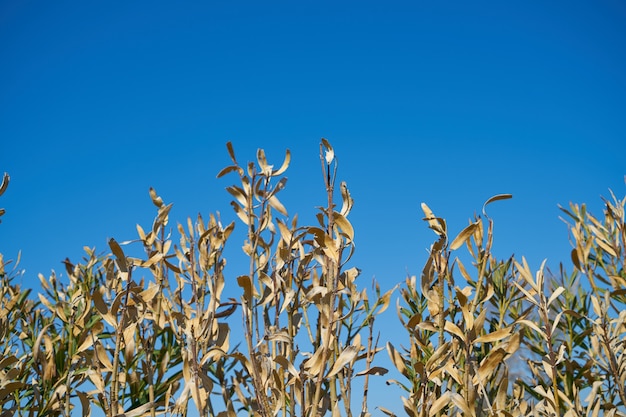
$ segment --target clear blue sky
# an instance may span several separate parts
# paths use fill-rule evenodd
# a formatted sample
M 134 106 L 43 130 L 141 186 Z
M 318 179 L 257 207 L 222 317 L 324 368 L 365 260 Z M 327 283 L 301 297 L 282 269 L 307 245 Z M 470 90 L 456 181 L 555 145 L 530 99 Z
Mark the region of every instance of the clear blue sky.
M 175 202 L 172 221 L 220 210 L 225 221 L 234 219 L 224 187 L 235 179 L 215 179 L 217 172 L 229 162 L 224 143 L 232 140 L 240 160 L 253 160 L 257 147 L 265 148 L 270 162 L 280 163 L 287 147 L 294 154 L 283 199 L 290 213 L 312 222 L 314 207 L 325 203 L 318 156 L 319 139 L 326 136 L 335 147 L 340 162 L 339 179 L 346 180 L 356 202 L 351 218 L 356 230 L 357 251 L 352 264 L 362 269 L 365 283 L 374 275 L 388 289 L 409 274 L 419 274 L 434 235 L 421 221 L 420 201 L 427 202 L 436 214 L 448 219 L 451 234 L 457 233 L 492 194 L 512 193 L 515 198 L 489 206 L 495 224 L 497 256 L 526 256 L 535 269 L 545 257 L 553 267 L 570 257 L 566 226 L 559 220 L 558 203 L 587 202 L 595 213 L 601 210 L 600 196 L 612 189 L 619 196 L 625 195 L 626 113 L 626 4 L 619 0 L 594 1 L 360 2 L 295 1 L 122 2 L 0 1 L 0 170 L 11 174 L 12 183 L 0 203 L 7 211 L 0 226 L 0 252 L 12 259 L 22 250 L 23 284 L 37 288 L 37 272 L 63 271 L 62 258 L 80 259 L 84 244 L 105 251 L 108 236 L 120 241 L 135 238 L 135 224 L 150 225 L 154 211 L 147 192 L 152 185 L 167 202 Z M 238 256 L 240 242 L 231 242 L 233 257 Z

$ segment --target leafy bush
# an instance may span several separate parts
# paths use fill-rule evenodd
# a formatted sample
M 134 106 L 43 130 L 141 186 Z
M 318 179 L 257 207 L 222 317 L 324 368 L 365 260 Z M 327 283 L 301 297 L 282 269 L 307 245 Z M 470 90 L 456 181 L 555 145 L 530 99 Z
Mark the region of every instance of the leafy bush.
M 291 159 L 288 151 L 281 167 L 275 170 L 259 149 L 256 163 L 239 164 L 231 143 L 227 147 L 232 163 L 217 175 L 237 176 L 237 184 L 227 188 L 233 208 L 247 233 L 242 247 L 248 262 L 247 273 L 236 278 L 240 296 L 236 300 L 223 296 L 226 285 L 224 249 L 236 224 L 223 225 L 216 214 L 175 226 L 176 239 L 168 225 L 170 207 L 152 188 L 149 193 L 157 212 L 150 228 L 137 227 L 138 239 L 132 242 L 109 241 L 110 254 L 100 255 L 88 247 L 80 264 L 65 260 L 68 282 L 40 275 L 41 291 L 36 298 L 14 282 L 15 273 L 0 256 L 0 401 L 3 415 L 71 415 L 80 409 L 85 417 L 98 407 L 106 416 L 187 415 L 190 403 L 201 415 L 368 416 L 368 380 L 388 373 L 375 360 L 384 350 L 374 326 L 377 317 L 389 306 L 394 290 L 382 294 L 377 284 L 369 295 L 358 279 L 360 270 L 348 265 L 354 249 L 354 231 L 348 217 L 354 202 L 345 183 L 336 183 L 337 163 L 332 146 L 322 138 L 320 157 L 327 197 L 314 226 L 298 226 L 297 216 L 290 217 L 278 197 L 287 180 L 283 176 Z M 450 240 L 446 223 L 423 204 L 425 220 L 437 236 L 420 277 L 410 276 L 399 289 L 398 317 L 406 331 L 405 341 L 387 341 L 386 350 L 399 376 L 389 381 L 407 392 L 401 401 L 408 416 L 626 415 L 625 301 L 626 297 L 624 200 L 606 200 L 604 216 L 596 219 L 583 205 L 562 209 L 570 223 L 574 271 L 552 274 L 543 267 L 533 274 L 525 260 L 493 258 L 493 220 L 486 215 L 486 206 L 511 195 L 499 195 L 488 200 L 477 218 Z M 141 246 L 143 257 L 127 256 L 126 245 Z M 5 174 L 0 191 L 4 193 L 10 178 Z M 394 415 L 382 404 L 377 405 L 383 414 Z M 453 258 L 453 253 L 464 249 L 468 252 Z

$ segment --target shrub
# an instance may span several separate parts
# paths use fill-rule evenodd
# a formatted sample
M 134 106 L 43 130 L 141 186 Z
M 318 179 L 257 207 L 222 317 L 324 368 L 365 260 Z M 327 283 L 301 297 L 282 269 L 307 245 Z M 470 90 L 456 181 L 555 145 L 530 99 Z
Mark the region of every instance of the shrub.
M 226 279 L 224 250 L 236 224 L 223 225 L 218 215 L 190 219 L 171 230 L 168 224 L 171 206 L 150 188 L 156 214 L 151 227 L 137 226 L 138 239 L 132 242 L 109 241 L 110 254 L 99 255 L 90 247 L 81 263 L 65 262 L 68 282 L 40 275 L 41 290 L 36 299 L 14 282 L 15 273 L 0 256 L 0 350 L 0 401 L 3 415 L 71 415 L 80 409 L 85 417 L 98 407 L 105 416 L 186 415 L 191 403 L 200 415 L 369 416 L 368 379 L 388 373 L 375 359 L 385 350 L 374 327 L 377 317 L 389 306 L 394 289 L 383 294 L 375 283 L 372 295 L 363 289 L 357 268 L 349 264 L 354 248 L 354 231 L 348 217 L 354 202 L 345 183 L 336 183 L 337 163 L 331 143 L 322 138 L 320 158 L 327 198 L 313 226 L 298 225 L 297 216 L 289 217 L 279 197 L 290 160 L 289 150 L 278 170 L 267 162 L 263 150 L 258 150 L 256 163 L 240 164 L 230 143 L 226 147 L 233 163 L 218 174 L 235 176 L 238 183 L 227 188 L 232 206 L 245 231 L 244 251 L 248 271 L 235 279 Z M 405 341 L 387 341 L 386 350 L 399 376 L 388 381 L 407 392 L 401 401 L 408 416 L 626 415 L 625 307 L 625 200 L 606 200 L 604 216 L 596 219 L 583 205 L 562 209 L 570 223 L 574 272 L 568 273 L 563 266 L 555 276 L 543 266 L 534 275 L 524 259 L 496 259 L 493 255 L 493 222 L 486 212 L 487 205 L 512 196 L 500 195 L 488 199 L 481 213 L 451 240 L 445 222 L 423 203 L 424 219 L 437 236 L 420 277 L 410 276 L 399 289 L 398 317 L 406 332 Z M 226 298 L 224 289 L 237 281 L 239 298 Z M 128 245 L 141 248 L 142 256 L 128 256 Z M 6 189 L 10 178 L 6 174 L 0 187 L 0 196 Z M 381 413 L 393 415 L 382 403 L 378 405 Z

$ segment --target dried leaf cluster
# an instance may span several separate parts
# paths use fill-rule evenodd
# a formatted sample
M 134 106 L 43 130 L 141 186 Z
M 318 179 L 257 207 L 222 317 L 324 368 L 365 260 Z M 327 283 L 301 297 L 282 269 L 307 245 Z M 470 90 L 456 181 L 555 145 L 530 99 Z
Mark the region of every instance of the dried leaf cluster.
M 169 227 L 170 205 L 150 188 L 156 214 L 150 227 L 137 226 L 138 239 L 128 242 L 109 241 L 110 254 L 99 255 L 90 247 L 80 264 L 65 260 L 66 278 L 40 275 L 41 291 L 36 297 L 13 282 L 18 270 L 0 257 L 0 415 L 89 416 L 97 409 L 106 416 L 187 415 L 192 409 L 202 416 L 369 416 L 368 379 L 388 373 L 375 363 L 384 349 L 374 328 L 375 319 L 389 307 L 394 290 L 383 293 L 375 284 L 373 297 L 360 284 L 358 268 L 348 266 L 354 249 L 354 230 L 348 218 L 354 202 L 345 183 L 336 184 L 337 158 L 329 141 L 321 139 L 320 159 L 327 199 L 317 213 L 315 225 L 299 226 L 297 216 L 290 217 L 279 197 L 286 184 L 290 152 L 277 170 L 267 160 L 263 150 L 257 151 L 256 162 L 240 164 L 230 143 L 226 145 L 232 163 L 217 176 L 237 176 L 237 184 L 227 187 L 233 209 L 245 232 L 243 246 L 248 271 L 239 277 L 226 277 L 224 250 L 236 224 L 223 225 L 218 214 Z M 574 271 L 551 273 L 542 265 L 534 274 L 524 259 L 497 260 L 493 254 L 493 222 L 486 212 L 486 205 L 512 197 L 506 194 L 492 197 L 466 227 L 450 240 L 446 222 L 423 203 L 424 219 L 436 235 L 420 277 L 410 276 L 400 288 L 397 315 L 406 332 L 402 340 L 387 341 L 386 351 L 398 372 L 388 383 L 397 385 L 407 394 L 399 400 L 408 416 L 626 416 L 626 273 L 623 265 L 626 254 L 625 200 L 606 200 L 603 218 L 595 218 L 582 204 L 563 209 L 569 223 Z M 389 404 L 377 404 L 379 412 L 393 416 Z M 6 173 L 0 186 L 0 195 L 6 190 L 10 179 Z M 224 296 L 227 287 L 239 297 Z
M 402 301 L 398 308 L 398 316 L 408 334 L 408 346 L 400 348 L 389 342 L 386 349 L 403 379 L 391 381 L 405 390 L 407 396 L 402 398 L 404 409 L 409 416 L 626 416 L 626 325 L 626 272 L 623 267 L 626 254 L 625 198 L 619 201 L 614 195 L 612 201 L 605 200 L 604 218 L 597 218 L 587 212 L 584 205 L 561 210 L 567 214 L 573 247 L 572 258 L 575 270 L 568 274 L 562 265 L 557 275 L 546 270 L 545 263 L 533 274 L 525 259 L 498 260 L 493 257 L 493 223 L 483 207 L 483 215 L 475 218 L 449 243 L 446 221 L 436 216 L 426 204 L 422 205 L 426 221 L 437 236 L 419 280 L 414 276 L 407 279 L 400 293 Z M 508 199 L 511 195 L 497 195 L 486 202 Z M 463 246 L 468 253 L 452 257 Z M 462 263 L 463 256 L 471 258 L 471 266 Z M 380 407 L 388 416 L 394 413 Z

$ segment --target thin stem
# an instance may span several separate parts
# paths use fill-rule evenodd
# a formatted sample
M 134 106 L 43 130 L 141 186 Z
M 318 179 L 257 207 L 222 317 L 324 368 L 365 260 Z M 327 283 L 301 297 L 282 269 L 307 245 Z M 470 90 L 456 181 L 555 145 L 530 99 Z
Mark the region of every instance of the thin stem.
M 112 417 L 119 414 L 119 400 L 118 396 L 119 388 L 119 371 L 120 353 L 123 334 L 123 330 L 126 326 L 126 315 L 131 285 L 131 269 L 128 270 L 128 278 L 125 291 L 124 300 L 122 305 L 120 322 L 116 329 L 116 341 L 114 355 L 113 372 L 111 386 L 111 406 L 109 410 L 109 417 Z
M 328 312 L 328 335 L 325 342 L 322 337 L 322 363 L 326 364 L 329 358 L 331 348 L 331 344 L 335 342 L 335 334 L 336 324 L 335 320 L 336 310 L 336 301 L 338 277 L 338 272 L 337 263 L 325 255 L 324 277 L 325 276 L 325 285 L 331 284 L 329 290 L 330 294 L 327 308 Z M 331 176 L 330 164 L 325 162 L 323 150 L 323 145 L 320 145 L 320 156 L 327 194 L 327 207 L 326 212 L 328 220 L 326 233 L 332 237 L 334 226 L 334 208 L 333 199 L 335 168 L 333 175 Z M 318 406 L 320 401 L 325 368 L 319 372 L 316 384 L 315 393 L 312 404 L 313 408 L 313 416 L 318 416 L 321 411 Z M 335 386 L 330 380 L 331 387 Z

